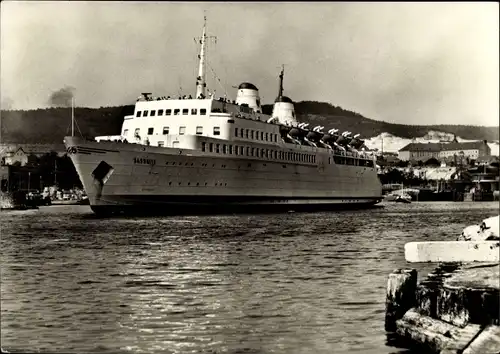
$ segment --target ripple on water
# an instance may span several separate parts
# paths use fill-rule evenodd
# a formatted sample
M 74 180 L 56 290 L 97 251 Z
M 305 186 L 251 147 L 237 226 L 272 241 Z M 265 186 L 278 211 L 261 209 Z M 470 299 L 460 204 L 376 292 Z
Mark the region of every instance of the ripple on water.
M 2 226 L 1 299 L 1 341 L 4 349 L 15 351 L 130 353 L 353 353 L 403 353 L 383 330 L 386 276 L 395 268 L 407 267 L 402 249 L 406 242 L 418 240 L 452 240 L 467 226 L 498 213 L 498 205 L 493 203 L 416 203 L 401 205 L 395 203 L 380 209 L 331 213 L 298 213 L 279 215 L 244 215 L 100 219 L 91 214 L 88 207 L 44 208 L 35 211 L 0 213 Z M 430 272 L 432 265 L 418 265 L 419 272 Z

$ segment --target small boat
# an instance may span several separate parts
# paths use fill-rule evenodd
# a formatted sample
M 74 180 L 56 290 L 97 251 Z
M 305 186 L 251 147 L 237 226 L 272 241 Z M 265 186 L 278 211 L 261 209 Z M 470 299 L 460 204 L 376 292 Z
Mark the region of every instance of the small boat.
M 411 195 L 408 194 L 403 192 L 393 192 L 395 193 L 388 194 L 385 198 L 386 201 L 396 202 L 407 203 L 411 203 L 412 199 Z
M 398 195 L 394 201 L 396 202 L 407 203 L 411 203 L 412 198 L 411 197 L 411 196 L 407 194 L 402 194 L 404 195 Z

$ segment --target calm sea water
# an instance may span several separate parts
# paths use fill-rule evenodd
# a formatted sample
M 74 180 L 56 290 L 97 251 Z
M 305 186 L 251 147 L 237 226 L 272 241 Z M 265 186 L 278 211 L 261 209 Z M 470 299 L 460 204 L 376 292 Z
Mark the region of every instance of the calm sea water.
M 50 206 L 38 210 L 1 212 L 1 346 L 8 351 L 42 352 L 201 353 L 402 353 L 406 350 L 391 346 L 384 330 L 385 288 L 388 274 L 397 267 L 416 267 L 404 261 L 404 243 L 411 241 L 436 240 L 454 240 L 464 227 L 499 213 L 498 203 L 394 203 L 372 210 L 319 213 L 293 213 L 277 215 L 245 215 L 99 219 L 93 216 L 88 206 Z M 425 276 L 435 265 L 416 265 L 420 276 Z

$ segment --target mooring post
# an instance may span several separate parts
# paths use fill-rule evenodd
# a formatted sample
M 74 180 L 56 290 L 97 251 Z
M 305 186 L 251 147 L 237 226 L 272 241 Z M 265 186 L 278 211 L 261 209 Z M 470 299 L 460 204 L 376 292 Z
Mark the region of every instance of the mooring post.
M 388 278 L 386 301 L 386 308 L 385 327 L 386 331 L 396 331 L 396 321 L 402 318 L 405 313 L 411 308 L 415 306 L 417 282 L 417 272 L 415 269 L 405 270 L 398 269 L 391 273 Z

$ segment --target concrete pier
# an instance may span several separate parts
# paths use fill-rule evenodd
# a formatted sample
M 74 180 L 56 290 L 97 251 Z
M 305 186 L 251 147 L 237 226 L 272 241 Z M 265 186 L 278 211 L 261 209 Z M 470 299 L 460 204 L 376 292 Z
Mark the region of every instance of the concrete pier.
M 438 267 L 424 279 L 419 282 L 414 291 L 414 306 L 406 311 L 400 319 L 396 319 L 394 323 L 387 323 L 387 318 L 394 318 L 391 312 L 386 315 L 386 329 L 397 333 L 400 337 L 425 347 L 431 353 L 443 353 L 496 354 L 500 352 L 500 266 L 497 262 L 465 264 L 457 263 L 442 264 Z M 416 274 L 416 270 L 399 270 L 389 276 L 387 302 L 393 301 L 395 304 L 387 304 L 387 309 L 401 308 L 401 297 L 395 297 L 390 294 L 401 292 L 406 293 L 406 298 L 412 298 L 411 294 L 407 294 L 408 282 L 399 282 L 401 289 L 394 289 L 394 279 L 400 278 L 402 274 Z

